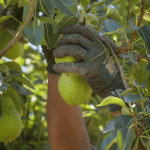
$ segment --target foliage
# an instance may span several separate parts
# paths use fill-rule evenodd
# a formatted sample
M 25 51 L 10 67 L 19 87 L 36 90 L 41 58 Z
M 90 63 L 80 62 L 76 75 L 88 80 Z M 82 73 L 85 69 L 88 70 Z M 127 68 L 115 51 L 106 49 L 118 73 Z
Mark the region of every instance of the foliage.
M 3 57 L 0 61 L 0 93 L 6 93 L 8 86 L 12 87 L 18 94 L 22 102 L 23 116 L 22 115 L 23 130 L 21 134 L 17 139 L 10 143 L 0 143 L 0 149 L 14 150 L 15 149 L 22 150 L 29 149 L 46 150 L 51 149 L 48 140 L 46 117 L 46 113 L 47 79 L 46 62 L 41 50 L 40 44 L 44 38 L 48 47 L 53 48 L 55 44 L 59 39 L 61 35 L 59 33 L 60 29 L 68 25 L 77 24 L 84 24 L 89 25 L 106 36 L 117 45 L 123 47 L 131 46 L 131 49 L 122 49 L 117 53 L 118 59 L 123 68 L 123 72 L 129 87 L 128 89 L 124 91 L 117 89 L 112 92 L 113 97 L 108 97 L 103 100 L 93 92 L 88 102 L 80 105 L 83 111 L 83 115 L 93 149 L 102 150 L 126 150 L 131 149 L 136 150 L 140 142 L 143 145 L 145 149 L 150 150 L 150 98 L 150 65 L 149 61 L 150 51 L 150 16 L 149 12 L 150 4 L 150 0 L 141 0 L 134 0 L 130 1 L 126 0 L 123 1 L 115 0 L 38 0 L 36 6 L 35 13 L 31 20 L 25 27 L 22 33 L 23 37 L 19 41 L 20 43 L 24 44 L 25 50 L 23 55 L 13 60 L 12 61 L 20 65 L 24 74 L 20 73 L 17 68 L 12 69 L 12 67 L 4 63 L 10 60 Z M 0 32 L 6 29 L 14 36 L 15 36 L 28 15 L 31 3 L 30 0 L 0 0 Z M 116 104 L 122 106 L 122 114 L 116 117 L 113 117 L 109 110 L 108 105 L 110 104 Z M 143 13 L 141 8 L 144 8 L 144 15 Z M 0 117 L 2 115 L 0 106 Z M 31 44 L 26 44 L 27 40 Z M 136 35 L 134 39 L 132 35 Z M 137 36 L 134 31 L 137 31 Z

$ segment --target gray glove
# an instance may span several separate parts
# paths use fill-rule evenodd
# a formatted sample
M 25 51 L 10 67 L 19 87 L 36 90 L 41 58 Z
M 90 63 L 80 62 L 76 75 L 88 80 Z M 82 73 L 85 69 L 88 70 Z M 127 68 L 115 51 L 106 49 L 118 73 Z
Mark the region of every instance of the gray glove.
M 56 72 L 60 72 L 75 73 L 80 74 L 87 82 L 93 91 L 103 98 L 111 94 L 111 91 L 118 89 L 124 88 L 121 79 L 119 71 L 117 66 L 113 63 L 101 41 L 101 38 L 96 31 L 89 27 L 77 25 L 73 25 L 75 26 L 64 27 L 66 28 L 61 29 L 60 33 L 64 34 L 61 38 L 57 43 L 53 52 L 53 56 L 57 58 L 61 58 L 65 56 L 72 56 L 79 62 L 77 63 L 64 63 L 56 64 L 52 67 Z

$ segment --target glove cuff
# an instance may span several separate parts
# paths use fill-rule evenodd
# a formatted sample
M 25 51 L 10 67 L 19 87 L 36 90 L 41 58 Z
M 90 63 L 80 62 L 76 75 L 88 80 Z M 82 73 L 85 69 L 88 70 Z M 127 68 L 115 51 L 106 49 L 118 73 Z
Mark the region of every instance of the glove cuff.
M 48 67 L 47 65 L 46 69 L 47 71 L 52 74 L 61 75 L 61 73 L 59 73 L 53 70 L 52 66 L 55 64 L 55 60 L 53 56 L 53 50 L 55 49 L 47 49 L 47 46 L 43 45 L 42 44 L 42 49 L 47 62 Z

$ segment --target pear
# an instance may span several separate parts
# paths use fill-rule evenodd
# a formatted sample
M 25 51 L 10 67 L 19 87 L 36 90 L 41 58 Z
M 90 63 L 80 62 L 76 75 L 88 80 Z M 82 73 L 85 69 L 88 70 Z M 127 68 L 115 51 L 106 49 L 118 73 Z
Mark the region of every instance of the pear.
M 67 63 L 72 62 L 73 63 L 77 63 L 77 61 L 74 57 L 70 56 L 66 56 L 62 58 L 55 58 L 56 65 L 58 63 Z
M 67 63 L 72 62 L 73 63 L 77 63 L 77 61 L 74 57 L 70 56 L 66 56 L 62 58 L 55 58 L 56 65 L 58 63 Z M 73 75 L 78 75 L 80 74 L 70 73 L 64 73 L 67 75 L 73 76 L 71 75 L 75 76 Z
M 11 98 L 9 97 L 11 96 L 6 95 L 2 95 L 1 98 L 2 117 L 0 120 L 0 142 L 11 142 L 11 141 L 16 139 L 20 134 L 22 130 L 22 123 L 21 118 L 17 111 Z
M 11 87 L 9 86 L 6 92 L 4 93 L 9 96 L 10 96 L 13 101 L 14 104 L 16 109 L 21 117 L 22 117 L 23 111 L 22 113 L 22 108 L 20 100 L 20 97 L 19 97 L 17 92 Z
M 83 103 L 87 100 L 88 100 L 92 92 L 91 88 L 90 87 L 82 76 L 78 74 L 72 73 L 62 73 L 61 77 L 59 78 L 58 85 L 58 89 L 60 94 L 64 100 L 68 105 L 73 105 L 73 106 L 82 104 Z M 58 63 L 67 63 L 71 62 L 76 63 L 77 61 L 74 57 L 70 56 L 66 56 L 62 58 L 55 58 L 55 62 Z
M 58 89 L 60 94 L 64 100 L 68 105 L 73 105 L 71 106 L 79 105 L 85 102 L 90 96 L 92 92 L 91 88 L 90 87 L 85 80 L 81 75 L 75 76 L 69 76 L 64 73 L 63 72 L 60 78 L 59 77 L 58 85 Z

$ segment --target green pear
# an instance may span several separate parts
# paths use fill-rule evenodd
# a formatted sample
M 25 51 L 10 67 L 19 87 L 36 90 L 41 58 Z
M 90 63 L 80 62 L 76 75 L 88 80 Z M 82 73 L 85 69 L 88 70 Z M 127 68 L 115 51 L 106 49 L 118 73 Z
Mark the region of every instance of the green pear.
M 22 130 L 22 123 L 21 118 L 17 111 L 11 98 L 7 95 L 2 95 L 1 98 L 2 117 L 0 120 L 0 142 L 11 142 L 11 141 L 16 139 L 20 134 Z
M 67 63 L 72 62 L 73 63 L 77 63 L 77 61 L 74 57 L 70 56 L 66 56 L 62 58 L 55 58 L 56 65 L 58 63 Z
M 14 59 L 20 56 L 21 56 L 24 51 L 24 44 L 22 44 L 18 42 L 4 55 L 4 56 L 10 59 Z M 0 34 L 0 40 L 1 42 L 0 47 L 0 51 L 2 51 L 7 45 L 8 44 L 10 43 L 13 38 L 13 36 L 5 29 L 1 31 Z
M 78 74 L 72 73 L 62 73 L 61 77 L 59 78 L 58 85 L 58 89 L 60 94 L 64 100 L 68 105 L 79 105 L 83 103 L 87 100 L 88 100 L 92 92 L 91 88 L 90 87 L 82 76 Z M 77 61 L 74 57 L 70 56 L 66 56 L 62 58 L 55 58 L 55 62 L 58 63 L 67 63 L 71 62 L 73 63 L 77 63 Z
M 16 109 L 21 117 L 23 113 L 22 110 L 20 99 L 17 92 L 11 87 L 8 87 L 6 92 L 4 93 L 9 96 L 10 96 L 13 101 L 14 104 Z
M 59 92 L 62 97 L 67 104 L 70 105 L 79 105 L 85 102 L 90 96 L 92 92 L 91 88 L 90 87 L 85 80 L 81 75 L 75 76 L 71 76 L 67 75 L 64 73 L 63 72 L 60 78 L 59 77 L 58 86 Z
M 67 63 L 72 62 L 73 63 L 77 63 L 77 61 L 74 57 L 70 56 L 66 56 L 62 58 L 55 58 L 56 65 L 58 63 Z M 80 74 L 70 73 L 64 73 L 67 75 L 71 75 L 69 76 L 74 75 L 78 75 Z

